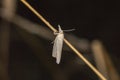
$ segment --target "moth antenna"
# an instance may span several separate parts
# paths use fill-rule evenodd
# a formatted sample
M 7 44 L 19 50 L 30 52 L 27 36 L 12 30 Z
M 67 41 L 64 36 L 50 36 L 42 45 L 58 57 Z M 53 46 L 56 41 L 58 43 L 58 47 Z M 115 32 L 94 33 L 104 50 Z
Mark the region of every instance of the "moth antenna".
M 63 30 L 64 32 L 68 32 L 76 30 L 74 29 L 71 29 L 67 30 Z
M 60 25 L 58 24 L 59 31 L 61 31 L 61 30 L 65 32 L 68 32 L 76 30 L 74 29 L 62 30 Z

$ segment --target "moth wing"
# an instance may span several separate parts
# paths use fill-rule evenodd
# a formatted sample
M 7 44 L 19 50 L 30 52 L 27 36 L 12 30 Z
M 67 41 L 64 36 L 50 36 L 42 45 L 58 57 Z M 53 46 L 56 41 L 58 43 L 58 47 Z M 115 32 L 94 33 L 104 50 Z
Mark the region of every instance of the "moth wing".
M 56 48 L 57 51 L 56 56 L 56 63 L 59 64 L 61 59 L 62 50 L 63 44 L 64 35 L 62 34 L 61 34 L 57 36 L 56 43 L 57 44 L 56 46 L 57 50 Z
M 54 41 L 53 49 L 52 54 L 53 57 L 56 58 L 57 50 L 57 36 Z

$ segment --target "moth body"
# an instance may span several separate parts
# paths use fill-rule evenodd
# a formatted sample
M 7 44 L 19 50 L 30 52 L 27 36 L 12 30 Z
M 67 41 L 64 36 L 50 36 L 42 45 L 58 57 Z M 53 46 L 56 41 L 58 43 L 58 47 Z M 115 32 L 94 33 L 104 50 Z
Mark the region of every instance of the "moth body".
M 56 63 L 59 64 L 61 59 L 62 50 L 64 37 L 63 31 L 59 25 L 58 24 L 59 31 L 60 32 L 56 33 L 53 34 L 57 35 L 54 41 L 53 50 L 52 55 L 55 59 L 56 57 Z

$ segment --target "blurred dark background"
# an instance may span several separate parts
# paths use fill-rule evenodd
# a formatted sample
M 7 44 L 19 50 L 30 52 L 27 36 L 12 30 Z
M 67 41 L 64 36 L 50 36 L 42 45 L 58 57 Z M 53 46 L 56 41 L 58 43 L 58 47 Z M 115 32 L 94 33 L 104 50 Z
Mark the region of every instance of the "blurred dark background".
M 6 13 L 7 11 L 4 11 L 4 0 L 1 0 L 0 3 L 0 15 L 0 30 L 0 42 L 1 53 L 0 70 L 1 70 L 0 77 L 1 80 L 98 80 L 98 78 L 94 72 L 86 65 L 85 64 L 81 59 L 79 60 L 77 56 L 70 50 L 70 51 L 63 51 L 61 62 L 59 65 L 57 65 L 51 55 L 52 50 L 52 46 L 51 42 L 54 40 L 55 36 L 51 39 L 53 40 L 46 39 L 24 29 L 15 24 L 14 21 L 15 19 L 17 23 L 17 21 L 15 16 L 18 15 L 31 22 L 35 24 L 37 24 L 47 28 L 47 26 L 39 19 L 19 0 L 10 0 L 15 2 L 15 10 L 13 10 L 14 14 L 11 19 L 11 17 L 6 19 L 6 14 L 4 14 L 4 12 Z M 120 9 L 119 1 L 115 0 L 116 1 L 104 0 L 97 1 L 91 0 L 93 1 L 85 0 L 27 0 L 28 2 L 32 6 L 40 13 L 57 29 L 57 25 L 60 24 L 62 27 L 62 29 L 76 29 L 75 31 L 67 33 L 68 34 L 74 35 L 78 38 L 83 39 L 88 41 L 89 50 L 88 48 L 86 52 L 86 50 L 80 49 L 83 55 L 95 66 L 96 66 L 96 64 L 92 51 L 90 47 L 92 41 L 97 40 L 101 41 L 111 60 L 118 75 L 119 77 L 120 71 L 120 62 L 119 64 L 120 58 L 120 50 L 119 52 L 120 39 L 119 35 L 120 33 L 119 29 L 120 23 L 120 13 L 119 9 Z M 8 8 L 8 12 L 7 14 L 12 14 L 10 13 Z M 112 69 L 111 66 L 107 66 L 111 69 Z M 5 0 L 7 5 L 7 1 L 9 0 Z M 25 24 L 19 24 L 22 25 L 27 25 Z M 3 68 L 2 63 L 5 67 Z M 113 80 L 112 78 L 108 80 Z M 52 34 L 52 30 L 50 33 Z M 75 43 L 77 42 L 72 42 Z M 5 46 L 2 45 L 7 45 Z M 70 53 L 68 54 L 65 53 Z

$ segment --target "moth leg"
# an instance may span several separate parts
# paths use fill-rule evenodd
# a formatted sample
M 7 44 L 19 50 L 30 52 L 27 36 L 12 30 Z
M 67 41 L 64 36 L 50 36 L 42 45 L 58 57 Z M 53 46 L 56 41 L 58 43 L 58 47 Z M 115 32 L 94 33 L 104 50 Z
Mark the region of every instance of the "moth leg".
M 54 44 L 55 40 L 50 43 L 53 44 Z
M 58 35 L 59 33 L 58 32 L 54 32 L 54 35 Z

